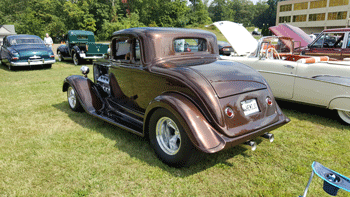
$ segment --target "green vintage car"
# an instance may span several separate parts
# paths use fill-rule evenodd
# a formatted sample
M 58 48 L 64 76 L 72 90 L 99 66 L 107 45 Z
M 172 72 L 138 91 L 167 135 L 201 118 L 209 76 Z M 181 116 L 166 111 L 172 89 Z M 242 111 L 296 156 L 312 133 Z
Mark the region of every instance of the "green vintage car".
M 79 65 L 85 61 L 93 62 L 91 60 L 103 58 L 105 53 L 107 53 L 109 46 L 108 44 L 99 44 L 95 43 L 94 33 L 90 31 L 76 30 L 70 30 L 64 37 L 65 44 L 58 47 L 57 51 L 58 61 L 68 60 L 72 59 L 75 65 Z
M 51 68 L 52 64 L 55 63 L 55 57 L 50 47 L 46 47 L 44 43 L 40 37 L 33 35 L 11 35 L 7 36 L 3 39 L 3 44 L 0 48 L 0 57 L 1 63 L 8 66 L 9 69 L 12 70 L 18 67 L 27 66 L 32 66 L 41 65 L 42 67 Z

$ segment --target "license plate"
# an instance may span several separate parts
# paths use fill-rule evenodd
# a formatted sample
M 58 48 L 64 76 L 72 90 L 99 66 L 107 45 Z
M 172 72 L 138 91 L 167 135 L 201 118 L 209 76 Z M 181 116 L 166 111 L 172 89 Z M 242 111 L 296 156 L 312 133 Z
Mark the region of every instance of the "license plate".
M 257 103 L 256 99 L 249 99 L 251 100 L 246 100 L 241 102 L 241 105 L 245 115 L 247 116 L 249 115 L 260 111 L 258 106 Z

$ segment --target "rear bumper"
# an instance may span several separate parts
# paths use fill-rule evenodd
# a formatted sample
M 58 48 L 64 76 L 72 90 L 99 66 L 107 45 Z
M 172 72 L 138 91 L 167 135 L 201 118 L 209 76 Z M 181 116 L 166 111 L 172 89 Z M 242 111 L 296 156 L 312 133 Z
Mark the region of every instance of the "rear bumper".
M 225 136 L 221 134 L 220 136 L 222 140 L 223 143 L 218 146 L 207 151 L 210 153 L 214 153 L 220 151 L 220 150 L 230 148 L 236 146 L 245 142 L 249 140 L 252 140 L 256 138 L 261 136 L 266 133 L 276 129 L 284 125 L 289 122 L 291 122 L 289 118 L 282 114 L 279 115 L 279 120 L 276 122 L 265 127 L 261 128 L 249 133 L 247 133 L 243 135 L 231 138 Z
M 34 60 L 29 60 L 25 62 L 10 62 L 10 65 L 13 66 L 25 66 L 38 65 L 53 64 L 57 61 L 53 60 L 50 60 L 40 59 L 42 60 L 38 60 L 32 61 Z

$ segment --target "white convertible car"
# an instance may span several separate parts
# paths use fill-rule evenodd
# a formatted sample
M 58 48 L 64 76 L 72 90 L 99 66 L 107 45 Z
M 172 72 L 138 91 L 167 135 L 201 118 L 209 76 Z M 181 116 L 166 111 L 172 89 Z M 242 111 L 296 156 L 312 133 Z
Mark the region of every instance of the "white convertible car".
M 214 23 L 222 32 L 235 50 L 237 54 L 230 56 L 222 57 L 222 59 L 230 60 L 243 63 L 252 67 L 259 71 L 265 78 L 270 86 L 275 97 L 281 99 L 294 101 L 323 107 L 337 111 L 341 119 L 350 125 L 350 61 L 339 61 L 331 59 L 326 56 L 322 57 L 316 57 L 297 55 L 293 55 L 294 43 L 292 39 L 287 37 L 264 37 L 259 40 L 256 47 L 240 47 L 241 44 L 230 43 L 242 35 L 248 36 L 247 33 L 250 34 L 244 27 L 232 22 L 223 21 Z

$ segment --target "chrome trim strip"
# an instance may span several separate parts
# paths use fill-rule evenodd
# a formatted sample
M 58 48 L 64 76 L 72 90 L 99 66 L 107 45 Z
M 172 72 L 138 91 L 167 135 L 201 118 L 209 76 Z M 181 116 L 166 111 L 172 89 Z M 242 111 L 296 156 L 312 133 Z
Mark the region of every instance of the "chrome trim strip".
M 12 67 L 13 66 L 26 66 L 37 65 L 52 64 L 56 62 L 55 60 L 45 60 L 47 61 L 43 60 L 45 61 L 34 61 L 18 62 L 12 62 L 10 63 Z

